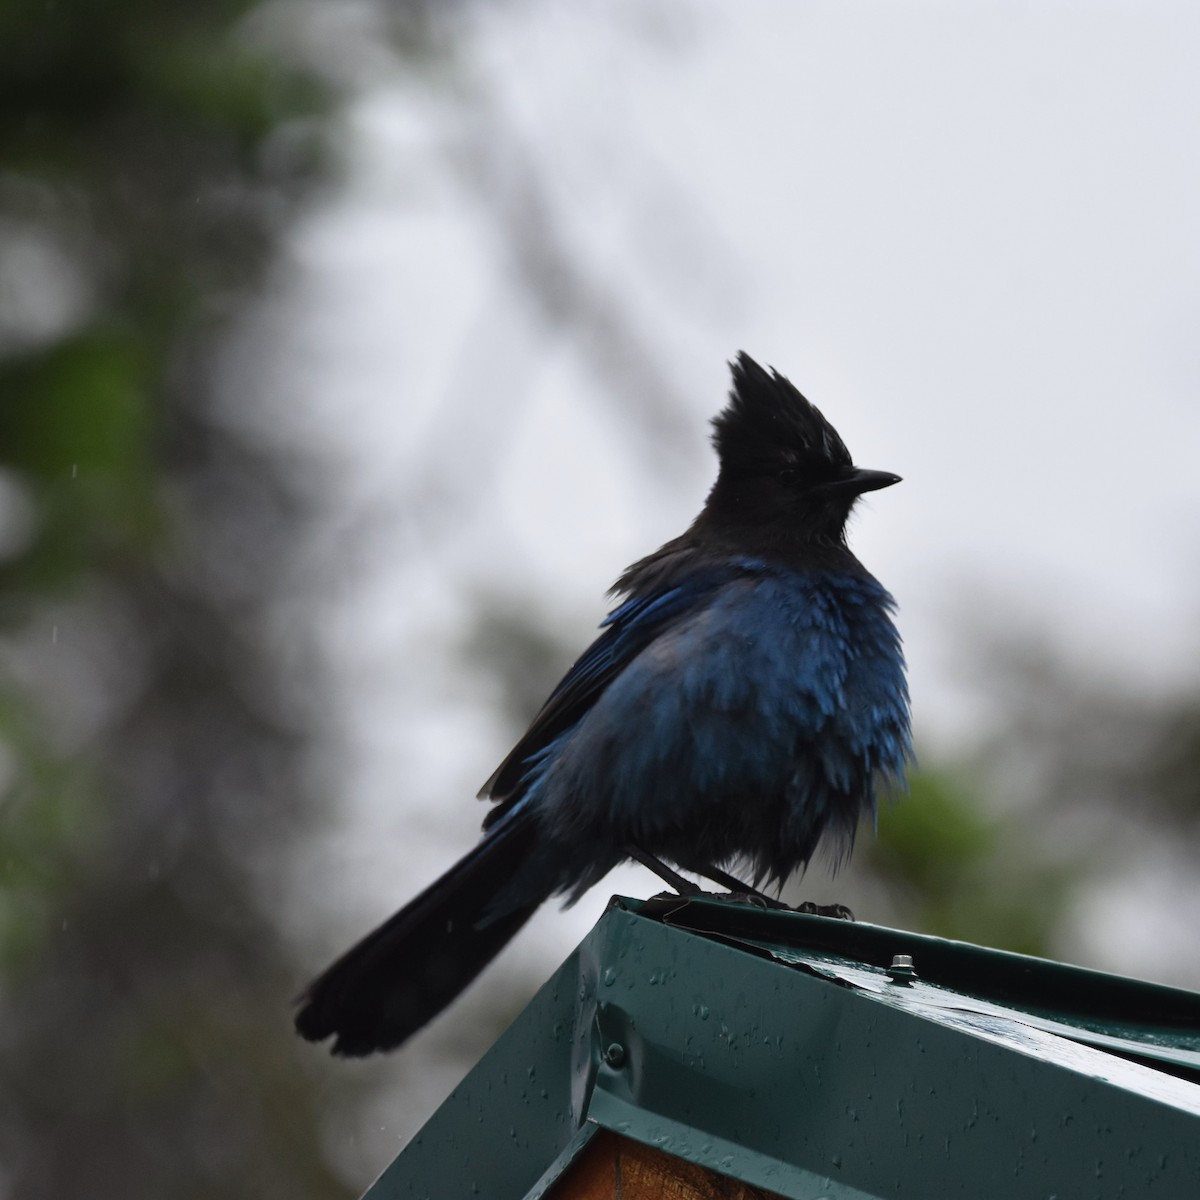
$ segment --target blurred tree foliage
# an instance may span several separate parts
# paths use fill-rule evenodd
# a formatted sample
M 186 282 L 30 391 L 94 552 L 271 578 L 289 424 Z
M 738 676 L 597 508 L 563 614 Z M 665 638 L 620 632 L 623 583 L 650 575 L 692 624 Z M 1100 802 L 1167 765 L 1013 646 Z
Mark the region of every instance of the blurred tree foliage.
M 863 838 L 861 868 L 884 884 L 895 922 L 948 937 L 1137 974 L 1137 967 L 1114 951 L 1105 961 L 1095 961 L 1095 942 L 1079 941 L 1079 932 L 1096 918 L 1087 911 L 1100 895 L 1129 881 L 1170 871 L 1172 857 L 1200 843 L 1200 692 L 1139 686 L 1124 678 L 1107 676 L 1098 665 L 1077 663 L 1026 631 L 972 648 L 976 677 L 993 713 L 993 728 L 961 764 L 928 763 L 913 777 L 911 797 L 880 812 L 879 839 Z M 1139 956 L 1138 961 L 1157 965 L 1154 978 L 1186 986 L 1200 986 L 1198 961 L 1174 962 L 1164 941 L 1161 953 Z M 1144 911 L 1145 941 L 1153 946 L 1171 913 Z M 1182 911 L 1200 903 L 1200 888 L 1174 897 Z
M 299 833 L 307 806 L 297 761 L 319 682 L 284 671 L 273 614 L 317 481 L 254 440 L 216 399 L 214 366 L 222 337 L 256 293 L 299 202 L 323 176 L 318 120 L 333 98 L 311 72 L 275 60 L 246 35 L 247 1 L 13 3 L 0 4 L 0 812 L 0 1196 L 294 1197 L 340 1195 L 315 1135 L 314 1080 L 301 1073 L 287 1020 L 287 1001 L 300 975 L 264 910 L 272 880 L 261 864 Z
M 995 814 L 994 800 L 969 772 L 929 768 L 913 773 L 908 797 L 880 809 L 878 839 L 862 838 L 862 867 L 885 884 L 893 912 L 886 921 L 925 932 L 1028 954 L 1051 956 L 1056 928 L 1064 918 L 1076 867 L 1071 861 L 1041 854 L 1023 833 L 1024 823 Z

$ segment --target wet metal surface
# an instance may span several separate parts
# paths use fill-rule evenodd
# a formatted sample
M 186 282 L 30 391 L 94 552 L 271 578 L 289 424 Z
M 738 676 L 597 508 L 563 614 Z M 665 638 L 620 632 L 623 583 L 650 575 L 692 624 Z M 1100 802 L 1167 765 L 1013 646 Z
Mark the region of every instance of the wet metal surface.
M 985 1200 L 1200 1196 L 1200 998 L 1190 993 L 882 928 L 703 901 L 615 901 L 599 924 L 368 1193 L 369 1198 L 486 1196 L 504 1200 L 540 1195 L 599 1126 L 763 1188 L 804 1200 L 962 1196 Z

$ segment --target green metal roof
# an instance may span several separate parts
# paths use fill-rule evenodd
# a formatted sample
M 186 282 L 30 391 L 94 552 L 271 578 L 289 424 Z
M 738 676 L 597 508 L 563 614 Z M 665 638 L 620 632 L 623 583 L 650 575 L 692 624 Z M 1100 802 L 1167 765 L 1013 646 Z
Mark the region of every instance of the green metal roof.
M 1017 1198 L 1200 1197 L 1200 995 L 1064 965 L 890 929 L 703 898 L 619 899 L 367 1194 L 368 1199 L 477 1196 L 506 1200 L 540 1196 L 600 1127 L 785 1196 L 816 1200 L 928 1197 Z M 897 955 L 912 956 L 913 968 L 891 966 Z

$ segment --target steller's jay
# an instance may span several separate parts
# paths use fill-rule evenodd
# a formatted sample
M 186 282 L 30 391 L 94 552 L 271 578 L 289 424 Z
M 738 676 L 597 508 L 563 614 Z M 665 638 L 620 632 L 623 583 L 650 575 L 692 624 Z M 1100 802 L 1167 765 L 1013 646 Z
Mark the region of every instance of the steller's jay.
M 901 784 L 911 754 L 908 695 L 892 597 L 852 554 L 845 541 L 845 523 L 858 496 L 899 482 L 894 474 L 856 468 L 836 431 L 788 380 L 742 354 L 733 365 L 729 405 L 712 421 L 720 471 L 701 512 L 686 532 L 627 569 L 612 589 L 625 600 L 606 617 L 601 633 L 556 687 L 521 740 L 479 792 L 493 802 L 479 844 L 424 892 L 334 962 L 302 995 L 295 1026 L 310 1041 L 335 1035 L 334 1054 L 360 1055 L 396 1047 L 450 1003 L 552 894 L 573 902 L 624 859 L 642 861 L 677 886 L 694 890 L 667 863 L 745 893 L 755 891 L 724 869 L 741 863 L 755 883 L 782 882 L 809 862 L 823 837 L 838 857 L 848 855 L 860 817 L 875 810 L 877 788 Z

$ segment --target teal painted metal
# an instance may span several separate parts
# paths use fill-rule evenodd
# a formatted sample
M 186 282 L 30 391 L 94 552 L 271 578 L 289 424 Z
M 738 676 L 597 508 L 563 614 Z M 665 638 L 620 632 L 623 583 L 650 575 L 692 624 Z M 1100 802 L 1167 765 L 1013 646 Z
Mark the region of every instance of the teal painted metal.
M 1200 1196 L 1200 995 L 882 928 L 706 900 L 615 901 L 600 923 L 368 1193 L 369 1200 L 477 1195 L 509 1200 L 539 1196 L 598 1127 L 604 1127 L 782 1195 L 806 1200 L 969 1196 L 976 1200 Z M 896 953 L 914 957 L 915 978 L 887 970 Z
M 861 923 L 834 922 L 788 912 L 766 913 L 708 898 L 685 901 L 663 898 L 646 902 L 624 901 L 630 910 L 779 961 L 870 990 L 892 982 L 878 971 L 900 954 L 915 959 L 917 980 L 928 986 L 911 993 L 882 987 L 882 995 L 918 997 L 917 1010 L 927 1007 L 971 1008 L 984 1014 L 1001 1007 L 1002 1013 L 1067 1037 L 1149 1062 L 1157 1061 L 1200 1083 L 1200 994 L 1047 960 Z

